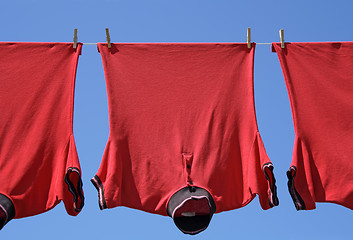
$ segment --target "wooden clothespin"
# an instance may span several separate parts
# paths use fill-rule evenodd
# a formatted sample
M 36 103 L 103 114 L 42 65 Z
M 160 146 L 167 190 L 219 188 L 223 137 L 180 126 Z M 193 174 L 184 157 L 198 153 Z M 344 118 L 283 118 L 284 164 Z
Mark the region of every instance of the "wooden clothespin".
M 250 50 L 251 46 L 251 28 L 247 28 L 247 46 Z
M 77 47 L 77 29 L 74 29 L 74 33 L 73 44 L 73 48 L 76 49 Z
M 279 32 L 280 37 L 281 47 L 283 50 L 285 48 L 284 37 L 284 30 L 282 29 L 280 29 Z
M 111 50 L 111 43 L 110 39 L 109 28 L 104 29 L 106 30 L 106 38 L 109 50 L 110 48 Z

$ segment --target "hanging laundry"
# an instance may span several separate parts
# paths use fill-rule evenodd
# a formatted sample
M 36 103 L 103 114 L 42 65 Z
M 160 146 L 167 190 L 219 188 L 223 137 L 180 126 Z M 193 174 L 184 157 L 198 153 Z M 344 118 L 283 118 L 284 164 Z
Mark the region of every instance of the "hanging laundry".
M 99 205 L 101 209 L 123 206 L 172 217 L 178 228 L 186 234 L 195 234 L 207 228 L 213 214 L 246 206 L 258 194 L 262 208 L 267 209 L 278 204 L 273 167 L 265 151 L 257 126 L 255 115 L 253 89 L 253 62 L 255 43 L 250 50 L 246 44 L 214 44 L 182 43 L 112 44 L 110 50 L 106 44 L 97 44 L 102 57 L 107 86 L 109 110 L 110 134 L 100 167 L 92 182 L 99 192 Z
M 79 55 L 81 51 L 82 44 L 78 44 L 77 49 L 73 49 L 72 44 L 68 43 L 0 43 L 0 181 L 0 229 L 13 218 L 20 218 L 42 213 L 51 209 L 63 199 L 68 214 L 77 215 L 83 207 L 84 201 L 82 187 L 80 166 L 75 146 L 72 127 L 74 90 L 76 70 Z
M 292 109 L 295 133 L 293 157 L 290 169 L 287 173 L 289 190 L 297 210 L 308 210 L 316 208 L 315 202 L 329 202 L 339 204 L 353 210 L 353 165 L 352 161 L 353 155 L 353 123 L 352 119 L 353 113 L 353 43 L 332 43 L 286 43 L 283 49 L 276 43 L 272 43 L 273 51 L 277 52 L 284 76 L 288 91 Z

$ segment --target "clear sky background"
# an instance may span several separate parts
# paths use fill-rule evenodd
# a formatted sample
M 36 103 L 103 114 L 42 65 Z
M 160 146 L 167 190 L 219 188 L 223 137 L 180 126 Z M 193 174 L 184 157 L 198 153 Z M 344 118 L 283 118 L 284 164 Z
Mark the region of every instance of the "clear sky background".
M 267 211 L 262 210 L 257 198 L 244 208 L 215 214 L 207 230 L 195 236 L 184 235 L 175 227 L 171 218 L 122 207 L 100 211 L 98 204 L 98 195 L 90 180 L 98 169 L 109 133 L 107 100 L 104 76 L 100 55 L 95 46 L 85 44 L 79 62 L 76 81 L 74 123 L 74 134 L 82 168 L 85 198 L 85 207 L 77 217 L 68 216 L 62 203 L 49 212 L 31 217 L 12 220 L 0 233 L 0 239 L 178 239 L 333 239 L 352 239 L 353 211 L 338 205 L 326 203 L 318 203 L 315 210 L 297 212 L 288 192 L 286 172 L 291 162 L 294 137 L 293 124 L 288 96 L 279 62 L 276 54 L 272 53 L 269 45 L 256 45 L 255 58 L 255 92 L 256 110 L 259 128 L 268 154 L 274 165 L 280 205 Z M 252 42 L 279 42 L 279 29 L 284 29 L 285 41 L 293 42 L 353 41 L 353 1 L 348 0 L 322 1 L 299 0 L 295 1 L 265 0 L 240 1 L 230 0 L 63 0 L 59 1 L 39 0 L 1 0 L 0 9 L 0 41 L 37 42 L 72 42 L 74 28 L 78 28 L 78 40 L 84 43 L 105 42 L 105 28 L 109 26 L 112 42 L 246 42 L 246 28 L 252 27 Z

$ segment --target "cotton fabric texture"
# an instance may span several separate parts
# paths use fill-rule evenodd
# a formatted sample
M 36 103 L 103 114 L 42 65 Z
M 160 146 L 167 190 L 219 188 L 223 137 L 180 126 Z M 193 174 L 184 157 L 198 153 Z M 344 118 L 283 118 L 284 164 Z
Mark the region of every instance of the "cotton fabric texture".
M 61 201 L 65 203 L 66 211 L 71 215 L 77 215 L 83 207 L 84 200 L 83 198 L 80 166 L 74 142 L 72 125 L 73 115 L 73 103 L 76 68 L 82 44 L 78 44 L 77 49 L 73 49 L 72 43 L 0 43 L 0 161 L 0 216 L 2 225 L 8 221 L 10 216 L 6 208 L 13 203 L 14 211 L 10 210 L 14 218 L 20 218 L 42 213 L 51 209 Z
M 182 43 L 152 43 L 142 44 L 126 43 L 112 44 L 111 50 L 105 43 L 99 43 L 98 48 L 102 57 L 107 87 L 109 110 L 110 134 L 99 170 L 92 181 L 99 191 L 99 205 L 101 209 L 124 206 L 166 216 L 168 202 L 172 195 L 184 187 L 195 186 L 207 190 L 215 201 L 216 213 L 246 206 L 258 193 L 260 204 L 264 210 L 278 204 L 272 171 L 273 167 L 265 151 L 257 126 L 254 107 L 253 84 L 253 62 L 255 43 L 250 50 L 246 44 Z
M 295 135 L 293 155 L 291 166 L 287 174 L 289 179 L 289 190 L 297 210 L 308 210 L 316 208 L 316 202 L 330 202 L 342 205 L 353 210 L 353 166 L 352 162 L 353 154 L 353 124 L 352 120 L 353 112 L 353 42 L 328 42 L 326 43 L 286 43 L 283 50 L 277 42 L 272 44 L 273 49 L 278 55 L 288 90 L 293 116 Z

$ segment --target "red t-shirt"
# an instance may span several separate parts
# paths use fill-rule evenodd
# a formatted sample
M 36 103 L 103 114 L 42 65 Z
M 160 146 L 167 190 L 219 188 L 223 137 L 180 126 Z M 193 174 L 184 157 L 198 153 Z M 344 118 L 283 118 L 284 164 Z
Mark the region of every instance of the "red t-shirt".
M 74 90 L 75 77 L 77 64 L 82 44 L 78 44 L 77 49 L 73 49 L 72 43 L 0 43 L 0 159 L 0 202 L 1 215 L 8 215 L 5 205 L 13 203 L 16 218 L 30 216 L 44 212 L 52 208 L 63 199 L 67 212 L 71 215 L 77 215 L 83 206 L 83 197 L 79 163 L 74 142 L 72 126 Z M 3 205 L 1 199 L 5 199 Z
M 295 138 L 293 156 L 291 166 L 287 174 L 289 178 L 289 191 L 298 210 L 315 208 L 315 202 L 332 202 L 353 209 L 353 166 L 352 162 L 353 152 L 353 123 L 352 119 L 353 113 L 353 42 L 338 43 L 327 43 L 286 43 L 284 50 L 277 43 L 273 43 L 273 50 L 277 52 L 282 68 L 287 86 L 292 109 L 295 132 Z
M 196 186 L 207 190 L 212 196 L 216 205 L 216 213 L 245 206 L 258 194 L 262 208 L 266 209 L 278 204 L 272 172 L 272 165 L 266 153 L 258 131 L 255 115 L 253 89 L 253 61 L 255 44 L 250 50 L 246 44 L 172 43 L 128 44 L 130 43 L 113 44 L 110 50 L 105 43 L 97 45 L 102 56 L 107 86 L 109 110 L 110 134 L 100 167 L 92 181 L 99 191 L 99 204 L 101 209 L 124 206 L 167 216 L 168 201 L 174 193 L 187 186 Z M 266 174 L 271 183 L 266 180 Z

